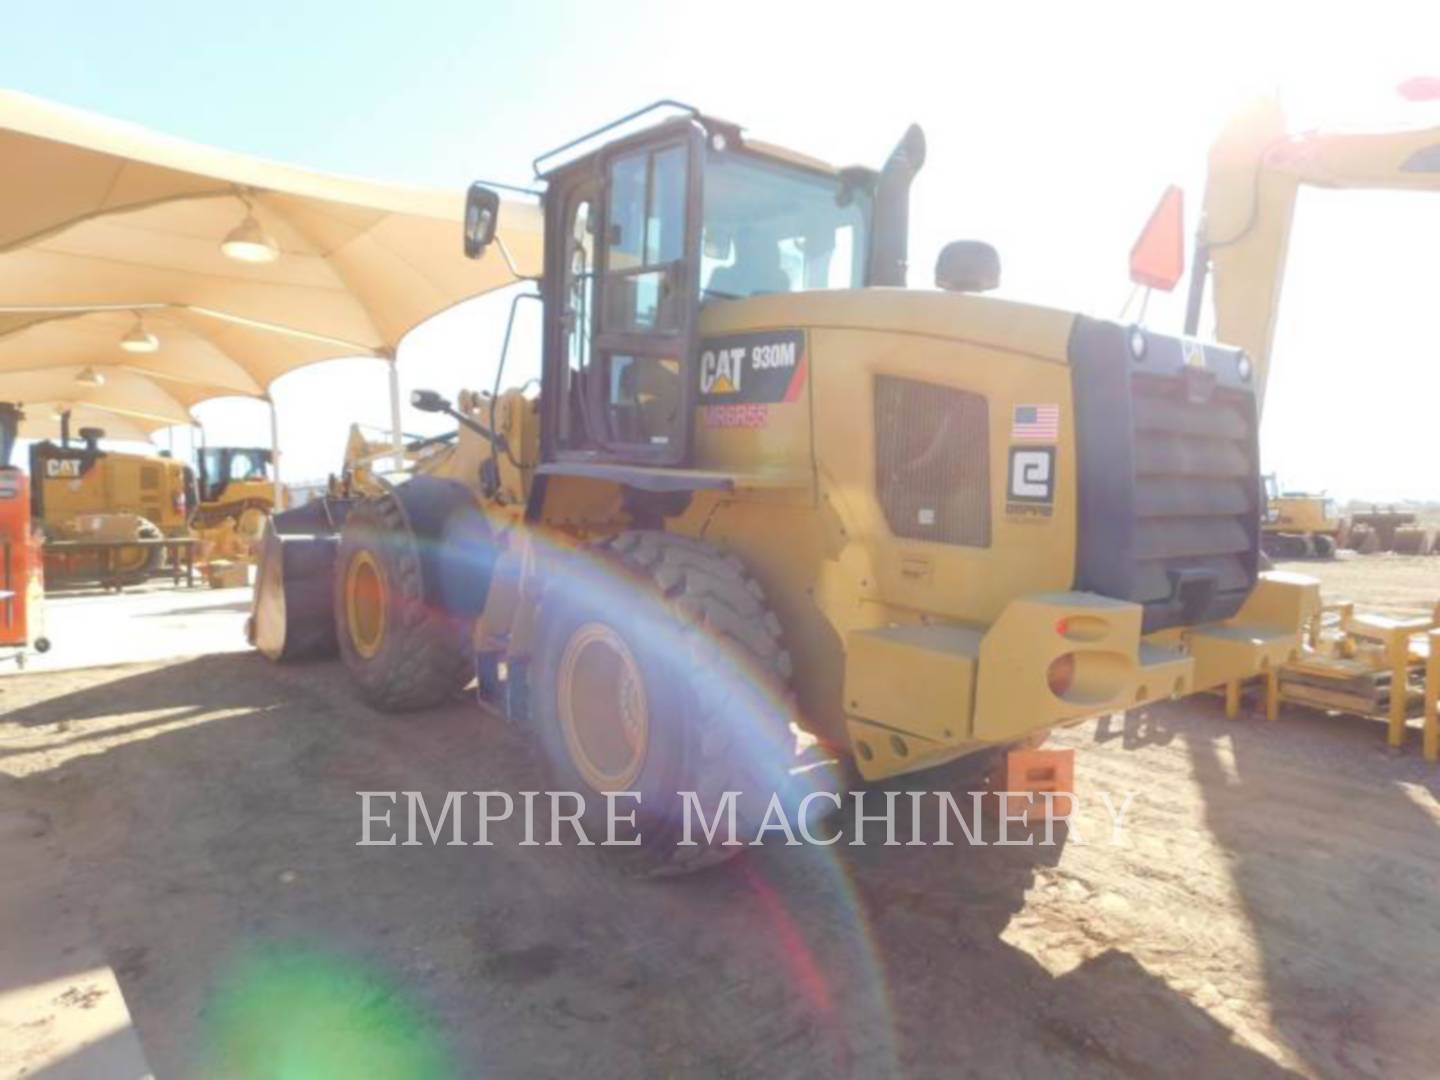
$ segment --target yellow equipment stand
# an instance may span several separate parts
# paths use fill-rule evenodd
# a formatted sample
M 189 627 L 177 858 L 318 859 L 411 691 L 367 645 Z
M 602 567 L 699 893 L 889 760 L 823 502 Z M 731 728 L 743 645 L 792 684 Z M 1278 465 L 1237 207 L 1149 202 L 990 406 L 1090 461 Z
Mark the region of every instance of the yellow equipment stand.
M 1423 730 L 1423 752 L 1426 761 L 1433 763 L 1440 759 L 1440 629 L 1434 629 L 1428 635 L 1428 647 L 1429 653 L 1426 664 L 1426 675 Z
M 1425 758 L 1430 761 L 1440 760 L 1440 728 L 1436 700 L 1440 690 L 1440 605 L 1430 617 L 1402 618 L 1355 612 L 1353 603 L 1326 605 L 1310 624 L 1306 652 L 1278 670 L 1264 672 L 1266 719 L 1275 719 L 1281 700 L 1315 709 L 1385 719 L 1389 747 L 1402 747 L 1408 718 L 1418 711 L 1423 721 Z M 1227 684 L 1225 695 L 1226 716 L 1233 719 L 1239 712 L 1241 683 Z

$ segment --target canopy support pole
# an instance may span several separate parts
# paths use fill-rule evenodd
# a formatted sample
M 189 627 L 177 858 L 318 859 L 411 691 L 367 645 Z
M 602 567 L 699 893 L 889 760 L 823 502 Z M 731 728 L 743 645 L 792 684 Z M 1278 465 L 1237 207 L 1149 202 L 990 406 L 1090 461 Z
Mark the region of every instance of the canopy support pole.
M 398 358 L 393 355 L 387 357 L 389 382 L 389 390 L 392 434 L 393 466 L 396 472 L 403 471 L 405 465 L 404 446 L 404 438 L 401 425 L 400 383 L 398 369 Z
M 271 464 L 273 479 L 273 512 L 278 512 L 284 509 L 283 498 L 284 490 L 281 478 L 281 453 L 279 443 L 278 415 L 274 401 L 267 396 L 266 400 L 269 408 L 271 437 Z

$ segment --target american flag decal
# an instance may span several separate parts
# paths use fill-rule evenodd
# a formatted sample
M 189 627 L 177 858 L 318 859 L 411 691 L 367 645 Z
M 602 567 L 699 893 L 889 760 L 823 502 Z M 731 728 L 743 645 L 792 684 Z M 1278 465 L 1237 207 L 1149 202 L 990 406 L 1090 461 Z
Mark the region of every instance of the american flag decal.
M 1053 403 L 1044 405 L 1018 405 L 1013 408 L 1012 440 L 1058 441 L 1059 407 Z

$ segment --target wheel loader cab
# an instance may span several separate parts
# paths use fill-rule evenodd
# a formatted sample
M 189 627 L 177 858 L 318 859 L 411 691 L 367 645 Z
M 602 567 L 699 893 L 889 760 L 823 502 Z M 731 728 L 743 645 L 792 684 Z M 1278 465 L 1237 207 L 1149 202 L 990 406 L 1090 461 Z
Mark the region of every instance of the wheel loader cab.
M 215 502 L 226 496 L 232 485 L 245 488 L 247 495 L 252 487 L 270 485 L 272 454 L 270 450 L 256 447 L 226 447 L 203 447 L 196 453 L 196 469 L 199 501 L 203 503 Z
M 690 455 L 690 418 L 695 406 L 694 381 L 685 377 L 697 336 L 702 132 L 687 121 L 662 127 L 567 165 L 549 178 L 546 195 L 545 310 L 542 447 L 544 460 L 681 466 Z
M 844 174 L 745 148 L 730 125 L 696 116 L 672 122 L 604 147 L 547 175 L 542 453 L 543 461 L 684 467 L 694 463 L 694 420 L 700 400 L 715 385 L 734 385 L 724 357 L 702 351 L 697 337 L 701 309 L 725 301 L 814 289 L 859 287 L 866 279 L 872 174 L 860 169 Z

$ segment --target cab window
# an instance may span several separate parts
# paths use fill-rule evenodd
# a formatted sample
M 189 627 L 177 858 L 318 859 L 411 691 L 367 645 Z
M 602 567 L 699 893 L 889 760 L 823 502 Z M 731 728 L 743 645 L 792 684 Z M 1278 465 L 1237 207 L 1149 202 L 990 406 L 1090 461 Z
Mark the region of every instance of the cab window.
M 564 339 L 563 397 L 570 405 L 560 412 L 560 441 L 562 445 L 579 446 L 587 443 L 587 434 L 582 415 L 584 378 L 590 365 L 595 281 L 596 230 L 598 225 L 595 203 L 598 186 L 580 191 L 573 199 L 565 233 L 565 286 L 562 294 L 564 306 L 562 320 Z
M 683 311 L 678 283 L 671 281 L 684 256 L 687 148 L 681 144 L 619 157 L 611 166 L 606 263 L 604 330 L 610 332 L 670 331 L 678 329 Z
M 848 186 L 841 178 L 753 156 L 708 150 L 705 167 L 705 201 L 700 278 L 705 301 L 807 290 L 852 288 L 863 285 L 870 197 L 866 192 Z

